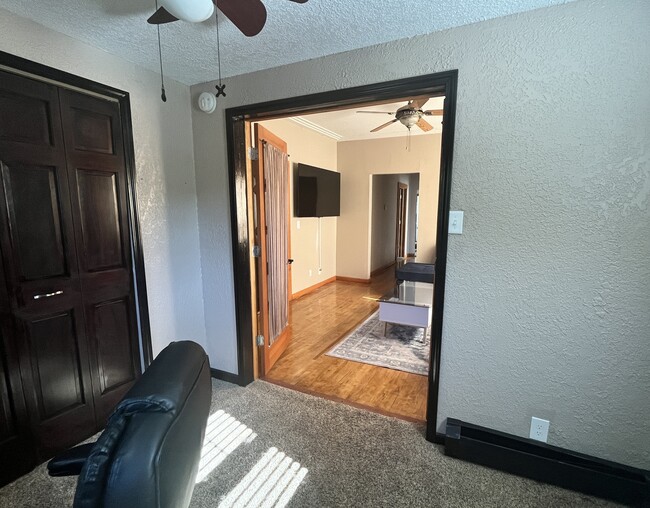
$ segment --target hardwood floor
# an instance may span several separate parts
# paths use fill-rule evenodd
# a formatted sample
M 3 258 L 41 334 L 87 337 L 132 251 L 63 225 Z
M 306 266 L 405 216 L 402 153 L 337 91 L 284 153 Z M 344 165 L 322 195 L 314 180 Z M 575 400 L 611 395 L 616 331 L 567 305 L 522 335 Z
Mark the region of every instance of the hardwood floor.
M 355 328 L 378 308 L 377 298 L 389 291 L 394 284 L 394 269 L 389 269 L 370 280 L 370 284 L 336 281 L 326 285 L 305 296 L 291 302 L 291 315 L 290 319 L 292 334 L 288 348 L 264 379 L 278 384 L 391 415 L 414 420 L 425 421 L 428 377 L 386 368 L 325 356 L 326 352 L 347 333 Z

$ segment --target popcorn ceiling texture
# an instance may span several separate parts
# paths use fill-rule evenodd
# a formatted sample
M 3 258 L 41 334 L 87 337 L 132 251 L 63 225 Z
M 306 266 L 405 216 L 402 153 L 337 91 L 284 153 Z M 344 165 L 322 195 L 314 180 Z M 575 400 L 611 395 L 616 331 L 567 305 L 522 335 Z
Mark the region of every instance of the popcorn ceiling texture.
M 488 1 L 466 0 L 410 0 L 406 3 L 395 0 L 312 0 L 303 6 L 284 0 L 264 0 L 269 15 L 264 30 L 254 38 L 244 37 L 225 16 L 220 16 L 220 31 L 222 67 L 225 76 L 241 74 L 408 37 L 565 2 L 566 0 L 492 0 Z M 154 9 L 154 0 L 96 0 L 90 1 L 68 0 L 0 0 L 0 7 L 157 72 L 158 62 L 156 29 L 145 22 Z M 185 84 L 195 84 L 215 78 L 217 57 L 215 18 L 199 24 L 177 22 L 161 27 L 164 58 L 168 75 Z
M 206 309 L 214 309 L 206 321 L 208 340 L 224 354 L 223 362 L 236 369 L 235 339 L 225 141 L 223 108 L 453 69 L 459 69 L 458 104 L 451 208 L 465 211 L 464 235 L 450 237 L 441 378 L 439 423 L 450 416 L 526 437 L 532 415 L 551 420 L 549 443 L 639 467 L 650 468 L 650 205 L 650 65 L 650 7 L 645 0 L 582 0 L 572 3 L 251 74 L 227 80 L 229 94 L 212 117 L 193 110 L 198 201 Z M 193 97 L 215 85 L 208 83 L 191 88 Z
M 156 74 L 5 11 L 0 11 L 0 50 L 26 58 L 130 92 L 135 151 L 137 185 L 136 190 L 144 252 L 153 347 L 155 355 L 172 340 L 191 339 L 205 345 L 205 335 L 198 237 L 196 193 L 193 161 L 189 87 L 170 80 L 166 82 L 168 101 L 164 106 L 159 97 L 160 80 Z

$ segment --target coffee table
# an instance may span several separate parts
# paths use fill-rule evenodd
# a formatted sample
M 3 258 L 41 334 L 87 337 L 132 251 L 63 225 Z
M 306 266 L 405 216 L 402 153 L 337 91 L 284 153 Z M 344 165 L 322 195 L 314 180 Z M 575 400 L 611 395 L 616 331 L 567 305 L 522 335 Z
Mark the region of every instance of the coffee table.
M 384 330 L 385 336 L 388 323 L 406 325 L 404 326 L 420 327 L 425 329 L 423 340 L 427 336 L 431 324 L 432 314 L 433 292 L 434 285 L 430 283 L 405 281 L 396 286 L 393 290 L 379 299 L 379 320 L 385 323 Z

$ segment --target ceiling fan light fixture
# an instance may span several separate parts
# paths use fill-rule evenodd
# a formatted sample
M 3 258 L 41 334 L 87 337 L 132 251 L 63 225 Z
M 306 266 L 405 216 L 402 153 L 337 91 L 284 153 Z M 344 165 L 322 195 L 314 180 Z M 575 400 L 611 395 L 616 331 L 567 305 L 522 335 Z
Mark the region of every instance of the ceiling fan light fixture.
M 420 116 L 417 111 L 409 110 L 405 110 L 399 116 L 398 120 L 405 126 L 409 129 L 416 125 L 420 118 Z
M 170 13 L 177 18 L 189 22 L 202 22 L 207 20 L 213 15 L 215 7 L 212 0 L 161 0 L 160 4 Z

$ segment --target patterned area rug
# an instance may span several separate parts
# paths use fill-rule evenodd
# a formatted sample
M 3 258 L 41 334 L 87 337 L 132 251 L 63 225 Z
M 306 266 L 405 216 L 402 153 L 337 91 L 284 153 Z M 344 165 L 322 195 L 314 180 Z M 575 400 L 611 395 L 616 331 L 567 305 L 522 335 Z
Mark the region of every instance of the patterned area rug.
M 384 328 L 385 324 L 378 319 L 378 312 L 376 312 L 348 335 L 326 354 L 335 357 L 399 370 L 427 376 L 429 364 L 430 339 L 428 335 L 423 342 L 424 329 L 388 323 L 386 335 L 384 337 Z

